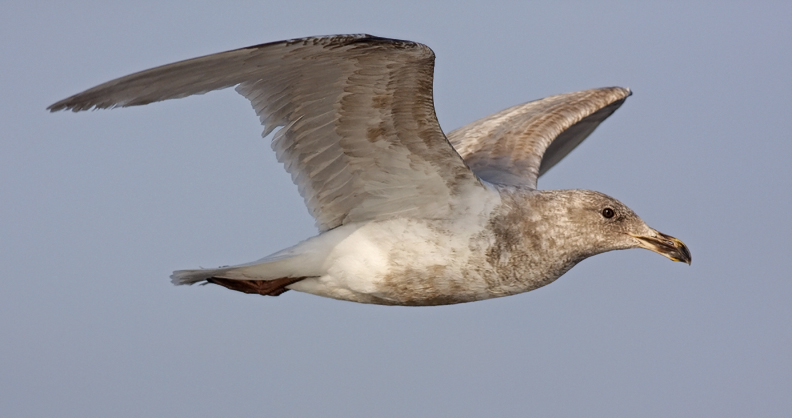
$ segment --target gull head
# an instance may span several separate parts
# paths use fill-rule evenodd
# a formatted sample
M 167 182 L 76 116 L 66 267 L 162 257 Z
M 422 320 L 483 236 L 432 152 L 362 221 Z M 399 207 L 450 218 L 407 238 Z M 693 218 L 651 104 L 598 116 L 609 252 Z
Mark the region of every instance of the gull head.
M 631 209 L 617 200 L 602 193 L 586 190 L 554 190 L 539 192 L 536 200 L 539 205 L 544 207 L 542 211 L 544 220 L 557 235 L 564 237 L 565 245 L 576 250 L 582 258 L 609 251 L 633 248 L 644 248 L 662 255 L 672 260 L 690 264 L 692 259 L 690 251 L 681 240 L 651 228 Z

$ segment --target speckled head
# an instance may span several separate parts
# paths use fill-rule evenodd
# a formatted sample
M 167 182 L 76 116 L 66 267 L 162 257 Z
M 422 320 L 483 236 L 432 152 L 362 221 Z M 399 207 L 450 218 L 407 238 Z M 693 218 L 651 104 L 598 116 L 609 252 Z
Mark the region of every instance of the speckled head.
M 581 258 L 613 250 L 636 248 L 644 248 L 658 253 L 674 261 L 691 263 L 691 254 L 687 247 L 679 240 L 649 227 L 646 223 L 627 206 L 615 199 L 602 193 L 586 190 L 554 190 L 537 192 L 533 199 L 535 204 L 542 207 L 543 220 L 556 234 L 564 239 L 565 245 L 578 251 Z

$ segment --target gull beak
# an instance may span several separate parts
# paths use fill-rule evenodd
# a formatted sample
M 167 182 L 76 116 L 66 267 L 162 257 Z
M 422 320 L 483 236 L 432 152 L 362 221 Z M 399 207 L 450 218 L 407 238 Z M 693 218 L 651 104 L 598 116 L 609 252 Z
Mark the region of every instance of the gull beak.
M 654 236 L 637 235 L 629 234 L 633 237 L 636 238 L 640 247 L 656 252 L 674 261 L 684 262 L 690 265 L 692 260 L 691 254 L 686 245 L 677 238 L 652 230 Z

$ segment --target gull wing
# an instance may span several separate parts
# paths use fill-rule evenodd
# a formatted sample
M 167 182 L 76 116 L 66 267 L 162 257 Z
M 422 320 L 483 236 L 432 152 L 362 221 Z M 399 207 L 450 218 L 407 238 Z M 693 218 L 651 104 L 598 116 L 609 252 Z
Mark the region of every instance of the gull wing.
M 492 183 L 529 186 L 536 189 L 538 178 L 562 159 L 592 133 L 597 126 L 617 109 L 631 93 L 629 89 L 618 87 L 607 87 L 557 95 L 512 107 L 466 125 L 449 133 L 448 139 L 473 171 L 481 178 Z
M 250 100 L 264 127 L 263 137 L 279 127 L 271 146 L 297 186 L 320 230 L 325 231 L 346 223 L 400 216 L 427 218 L 450 216 L 452 204 L 470 188 L 484 188 L 446 139 L 436 118 L 433 102 L 434 54 L 429 47 L 419 43 L 361 35 L 304 38 L 258 45 L 183 61 L 143 71 L 105 83 L 49 106 L 50 111 L 133 106 L 193 95 L 234 86 L 238 92 Z

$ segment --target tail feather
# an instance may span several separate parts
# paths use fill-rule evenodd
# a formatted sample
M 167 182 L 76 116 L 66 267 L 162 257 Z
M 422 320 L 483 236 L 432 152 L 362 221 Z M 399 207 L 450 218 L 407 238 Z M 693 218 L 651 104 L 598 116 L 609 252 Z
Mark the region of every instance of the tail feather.
M 182 270 L 174 271 L 170 277 L 171 281 L 174 285 L 193 285 L 193 284 L 205 281 L 213 277 L 223 276 L 227 272 L 234 268 L 227 268 L 201 269 L 187 270 Z
M 173 285 L 190 285 L 201 282 L 210 281 L 210 279 L 226 279 L 242 281 L 269 281 L 284 278 L 304 277 L 322 275 L 316 271 L 316 264 L 310 254 L 303 254 L 290 248 L 251 263 L 216 268 L 183 270 L 174 271 L 170 278 Z
M 291 247 L 250 263 L 206 269 L 179 270 L 174 272 L 170 277 L 173 285 L 190 285 L 202 282 L 210 282 L 241 291 L 249 290 L 254 293 L 269 294 L 285 291 L 279 289 L 307 277 L 318 277 L 324 275 L 324 264 L 329 251 L 333 248 L 338 241 L 348 236 L 352 230 L 339 232 L 327 233 L 311 238 Z M 231 281 L 240 282 L 249 282 L 247 286 L 241 283 L 231 283 Z M 261 282 L 271 282 L 272 289 L 268 290 L 270 285 Z

